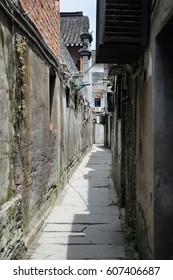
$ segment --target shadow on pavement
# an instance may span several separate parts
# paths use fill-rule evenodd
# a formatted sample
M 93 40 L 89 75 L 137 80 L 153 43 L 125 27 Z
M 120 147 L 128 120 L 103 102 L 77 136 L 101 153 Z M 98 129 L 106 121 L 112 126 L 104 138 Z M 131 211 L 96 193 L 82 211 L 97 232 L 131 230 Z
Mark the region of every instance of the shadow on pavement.
M 111 175 L 111 151 L 102 146 L 94 146 L 94 147 L 85 165 L 79 168 L 70 181 L 69 184 L 75 193 L 76 200 L 73 201 L 73 210 L 74 216 L 72 224 L 71 232 L 68 239 L 67 259 L 121 259 L 125 257 L 123 235 L 119 218 L 119 210 L 116 204 L 116 194 L 112 186 Z

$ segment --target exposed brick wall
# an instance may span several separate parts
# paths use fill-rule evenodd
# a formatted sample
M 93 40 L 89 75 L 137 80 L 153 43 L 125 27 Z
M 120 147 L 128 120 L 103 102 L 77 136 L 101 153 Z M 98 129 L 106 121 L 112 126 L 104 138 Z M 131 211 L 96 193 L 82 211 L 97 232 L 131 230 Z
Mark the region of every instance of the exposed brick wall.
M 39 30 L 45 41 L 54 54 L 57 56 L 60 54 L 60 9 L 59 0 L 46 0 L 48 1 L 36 0 L 34 8 L 31 13 L 28 14 L 28 16 L 33 22 L 36 26 L 38 30 Z M 20 0 L 20 2 L 25 11 L 28 12 L 32 9 L 34 1 L 35 0 Z

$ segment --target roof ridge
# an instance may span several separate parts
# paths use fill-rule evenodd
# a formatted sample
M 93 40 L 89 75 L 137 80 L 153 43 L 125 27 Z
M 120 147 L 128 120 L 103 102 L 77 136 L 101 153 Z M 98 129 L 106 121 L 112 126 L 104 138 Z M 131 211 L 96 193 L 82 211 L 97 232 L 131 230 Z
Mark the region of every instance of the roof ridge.
M 60 17 L 79 17 L 83 16 L 83 12 L 81 11 L 77 11 L 79 12 L 60 12 Z

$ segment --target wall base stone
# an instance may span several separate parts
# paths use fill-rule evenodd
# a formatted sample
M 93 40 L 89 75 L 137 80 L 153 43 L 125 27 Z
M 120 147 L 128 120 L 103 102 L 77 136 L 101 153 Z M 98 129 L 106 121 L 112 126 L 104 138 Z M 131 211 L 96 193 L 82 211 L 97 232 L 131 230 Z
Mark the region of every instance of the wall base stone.
M 24 240 L 23 235 L 22 221 L 23 221 L 22 201 L 22 197 L 21 196 L 17 196 L 11 200 L 6 203 L 3 204 L 0 211 L 0 249 L 1 247 L 0 255 L 0 259 L 11 259 L 16 260 L 14 259 L 19 259 L 26 249 Z

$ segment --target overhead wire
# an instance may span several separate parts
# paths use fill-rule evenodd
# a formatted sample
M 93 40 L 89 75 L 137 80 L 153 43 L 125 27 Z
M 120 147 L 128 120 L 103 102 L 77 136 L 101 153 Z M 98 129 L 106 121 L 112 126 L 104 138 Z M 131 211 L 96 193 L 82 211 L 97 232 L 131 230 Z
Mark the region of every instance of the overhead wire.
M 36 0 L 33 0 L 33 4 L 31 8 L 28 12 L 21 12 L 14 3 L 13 1 L 8 1 L 11 2 L 11 3 L 15 9 L 17 13 L 19 13 L 21 15 L 27 15 L 31 13 L 34 9 L 36 4 Z
M 25 17 L 24 18 L 22 14 L 20 14 L 21 18 L 24 22 L 29 28 L 29 30 L 25 28 L 24 24 L 21 22 L 14 16 L 13 11 L 9 11 L 9 7 L 8 9 L 1 1 L 0 4 L 0 5 L 4 10 L 12 19 L 14 22 L 18 24 L 23 31 L 27 34 L 29 38 L 33 40 L 35 44 L 39 47 L 39 49 L 46 58 L 49 63 L 57 70 L 60 75 L 60 63 L 57 58 L 50 50 L 46 44 L 38 33 Z M 13 4 L 11 0 L 6 0 L 4 1 L 14 7 L 15 6 L 14 3 Z M 50 59 L 48 55 L 44 49 L 48 50 L 47 51 L 52 57 L 54 61 L 54 62 Z M 33 35 L 32 36 L 30 31 L 32 31 L 37 38 L 36 40 Z M 15 11 L 16 11 L 16 7 L 15 7 Z M 56 65 L 57 64 L 59 65 Z
M 5 0 L 5 2 L 8 7 L 7 7 L 1 2 L 0 1 L 0 5 L 4 10 L 12 19 L 15 23 L 17 23 L 28 36 L 31 40 L 33 40 L 36 45 L 38 46 L 42 53 L 46 58 L 49 63 L 54 67 L 59 74 L 60 77 L 62 81 L 64 80 L 63 77 L 64 72 L 62 68 L 62 64 L 61 63 L 48 47 L 45 42 L 41 39 L 41 37 L 38 33 L 34 28 L 24 16 L 29 14 L 30 13 L 34 10 L 36 4 L 36 0 L 34 0 L 33 5 L 30 11 L 25 13 L 20 12 L 16 5 L 15 4 L 12 0 Z M 19 14 L 23 22 L 20 22 L 14 14 L 13 10 L 18 14 Z M 48 52 L 52 57 L 54 61 L 54 62 L 50 59 L 48 55 L 44 49 L 46 49 Z M 29 29 L 24 26 L 25 23 L 29 28 Z M 11 6 L 12 10 L 9 10 L 9 6 Z M 34 36 L 30 34 L 32 33 L 30 32 L 34 33 Z M 36 35 L 37 39 L 35 37 Z M 56 64 L 55 62 L 56 60 Z

